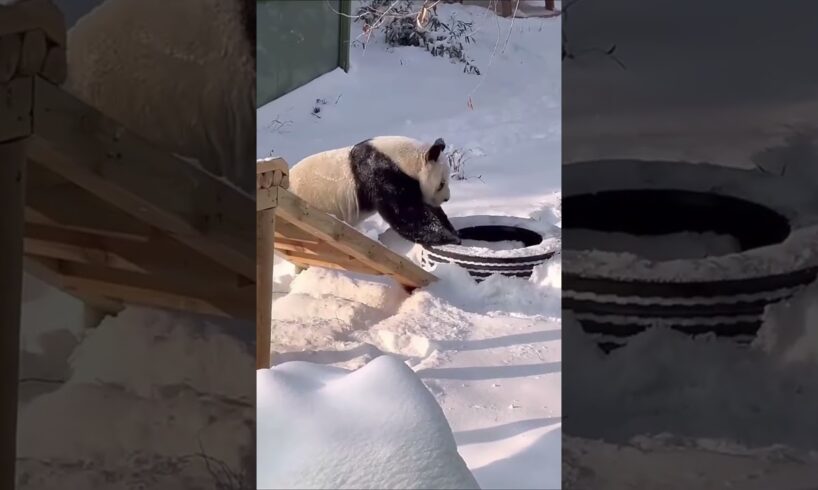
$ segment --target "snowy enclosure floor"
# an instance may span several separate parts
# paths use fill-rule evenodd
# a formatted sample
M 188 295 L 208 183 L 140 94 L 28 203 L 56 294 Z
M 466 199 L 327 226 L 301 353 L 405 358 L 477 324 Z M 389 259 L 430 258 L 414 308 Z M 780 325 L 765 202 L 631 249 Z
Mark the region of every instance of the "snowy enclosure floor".
M 410 366 L 436 398 L 453 432 L 458 450 L 482 488 L 560 488 L 561 376 L 560 265 L 557 259 L 540 267 L 530 281 L 497 276 L 477 285 L 460 269 L 445 266 L 435 271 L 440 281 L 407 297 L 399 288 L 378 279 L 312 268 L 296 276 L 289 264 L 277 261 L 272 351 L 276 364 L 302 360 L 355 370 L 383 353 L 394 355 Z M 463 67 L 413 47 L 389 48 L 373 36 L 364 48 L 357 43 L 351 49 L 351 72 L 334 71 L 258 109 L 257 155 L 281 155 L 292 165 L 312 153 L 350 145 L 376 135 L 405 135 L 429 142 L 442 136 L 450 153 L 456 149 L 466 156 L 461 179 L 451 180 L 452 198 L 444 207 L 449 216 L 484 214 L 530 217 L 552 225 L 560 225 L 560 18 L 503 19 L 480 7 L 442 4 L 437 7 L 441 19 L 474 20 L 476 43 L 463 45 L 482 75 L 463 74 Z M 387 228 L 377 215 L 358 227 L 374 239 Z M 353 24 L 352 38 L 363 41 L 359 25 Z

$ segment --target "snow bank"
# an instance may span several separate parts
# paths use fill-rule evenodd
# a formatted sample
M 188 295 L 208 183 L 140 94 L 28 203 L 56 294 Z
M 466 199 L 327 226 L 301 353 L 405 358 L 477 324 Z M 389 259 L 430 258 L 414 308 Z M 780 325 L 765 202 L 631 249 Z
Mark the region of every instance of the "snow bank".
M 402 288 L 396 287 L 394 281 L 383 277 L 346 272 L 342 273 L 337 271 L 315 267 L 307 270 L 297 276 L 290 286 L 290 292 L 317 295 L 327 295 L 343 299 L 355 301 L 375 309 L 380 310 L 387 315 L 392 315 L 409 295 Z
M 405 364 L 390 356 L 380 356 L 359 370 L 350 373 L 341 369 L 300 362 L 286 363 L 257 373 L 257 452 L 258 470 L 257 485 L 261 488 L 290 488 L 475 489 L 479 487 L 459 455 L 450 429 L 441 409 L 420 380 Z
M 132 489 L 143 484 L 155 489 L 188 488 L 212 488 L 214 479 L 206 467 L 202 452 L 238 474 L 247 466 L 253 432 L 253 403 L 255 386 L 247 374 L 253 370 L 254 361 L 248 344 L 235 336 L 236 328 L 245 327 L 222 320 L 176 314 L 141 308 L 128 308 L 116 317 L 108 318 L 81 343 L 69 360 L 74 375 L 53 392 L 36 397 L 21 409 L 18 428 L 19 488 L 43 490 L 69 488 L 91 488 Z
M 750 348 L 710 337 L 693 339 L 683 334 L 662 328 L 652 328 L 630 339 L 627 345 L 604 357 L 571 317 L 565 317 L 566 346 L 570 349 L 564 357 L 572 378 L 563 391 L 565 408 L 572 414 L 572 435 L 626 444 L 633 436 L 666 433 L 688 438 L 723 440 L 749 447 L 762 447 L 781 444 L 803 451 L 818 450 L 818 425 L 815 421 L 815 409 L 818 405 L 818 351 L 815 340 L 818 335 L 818 283 L 784 303 L 768 307 L 758 339 Z

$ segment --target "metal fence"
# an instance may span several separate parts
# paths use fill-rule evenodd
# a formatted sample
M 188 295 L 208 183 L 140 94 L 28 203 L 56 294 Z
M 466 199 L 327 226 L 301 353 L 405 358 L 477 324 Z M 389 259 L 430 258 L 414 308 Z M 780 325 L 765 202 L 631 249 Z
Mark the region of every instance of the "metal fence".
M 257 0 L 257 107 L 261 106 L 338 67 L 348 70 L 349 62 L 350 0 Z

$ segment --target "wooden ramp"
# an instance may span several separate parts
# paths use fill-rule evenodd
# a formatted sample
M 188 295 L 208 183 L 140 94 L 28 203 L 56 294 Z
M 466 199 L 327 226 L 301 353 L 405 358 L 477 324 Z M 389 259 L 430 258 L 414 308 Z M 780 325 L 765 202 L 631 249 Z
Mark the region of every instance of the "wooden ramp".
M 260 269 L 258 282 L 257 355 L 257 368 L 270 367 L 270 356 L 273 250 L 289 261 L 304 267 L 315 266 L 390 277 L 409 290 L 425 286 L 436 280 L 434 276 L 406 258 L 399 255 L 378 242 L 371 239 L 345 223 L 326 213 L 317 210 L 287 190 L 288 184 L 288 165 L 282 158 L 274 157 L 258 161 L 258 184 L 257 197 L 259 253 L 257 263 Z

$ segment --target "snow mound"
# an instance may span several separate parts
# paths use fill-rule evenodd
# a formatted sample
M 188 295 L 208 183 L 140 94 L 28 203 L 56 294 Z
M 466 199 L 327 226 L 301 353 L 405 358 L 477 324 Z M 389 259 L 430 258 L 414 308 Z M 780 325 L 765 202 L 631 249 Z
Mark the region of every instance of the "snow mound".
M 290 292 L 306 294 L 317 296 L 326 295 L 357 302 L 378 310 L 382 310 L 386 315 L 394 314 L 409 294 L 389 279 L 376 276 L 367 276 L 355 273 L 338 271 L 316 267 L 312 267 L 298 275 L 290 285 Z
M 787 301 L 768 306 L 765 312 L 762 326 L 755 341 L 755 347 L 764 351 L 782 363 L 809 363 L 818 364 L 818 281 Z
M 818 451 L 818 425 L 802 423 L 814 419 L 814 407 L 818 406 L 818 321 L 818 284 L 814 284 L 788 301 L 768 307 L 759 338 L 750 348 L 708 336 L 694 338 L 668 329 L 652 328 L 630 339 L 627 345 L 604 356 L 596 347 L 592 338 L 582 332 L 579 325 L 566 314 L 564 318 L 566 341 L 563 345 L 571 350 L 565 354 L 566 369 L 572 373 L 572 382 L 564 386 L 564 406 L 572 414 L 573 428 L 583 429 L 570 435 L 603 440 L 615 443 L 627 443 L 637 436 L 671 433 L 680 437 L 728 441 L 751 448 L 757 448 L 780 444 L 802 451 Z
M 257 485 L 261 488 L 278 488 L 477 489 L 478 485 L 458 453 L 451 430 L 440 407 L 418 377 L 402 362 L 389 356 L 380 356 L 359 370 L 351 372 L 336 368 L 301 362 L 291 362 L 257 372 Z
M 321 319 L 329 321 L 335 321 L 345 325 L 367 326 L 376 323 L 385 317 L 383 313 L 362 303 L 329 295 L 312 295 L 292 292 L 274 302 L 272 308 L 272 316 L 274 325 L 280 321 L 308 321 L 312 319 Z
M 253 370 L 254 358 L 247 343 L 234 335 L 243 326 L 228 321 L 132 307 L 105 321 L 84 339 L 69 358 L 73 375 L 53 391 L 36 397 L 21 408 L 18 426 L 18 488 L 44 490 L 68 488 L 152 489 L 210 488 L 214 481 L 203 455 L 237 474 L 246 473 L 252 448 L 255 388 L 251 377 L 242 374 Z
M 239 374 L 252 370 L 252 361 L 247 346 L 222 330 L 222 326 L 197 317 L 144 308 L 130 307 L 115 317 L 108 317 L 75 350 L 70 361 L 74 373 L 67 384 L 111 384 L 142 397 L 153 397 L 157 387 L 183 385 L 202 393 L 217 393 L 251 402 L 253 390 L 252 380 Z

